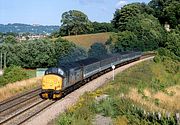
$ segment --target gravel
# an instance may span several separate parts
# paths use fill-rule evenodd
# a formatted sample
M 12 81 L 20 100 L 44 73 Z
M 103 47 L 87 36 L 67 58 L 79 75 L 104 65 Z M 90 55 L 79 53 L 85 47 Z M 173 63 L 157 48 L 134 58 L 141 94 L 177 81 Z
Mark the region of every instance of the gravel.
M 99 87 L 106 83 L 107 80 L 112 79 L 113 72 L 112 71 L 110 72 L 105 74 L 90 82 L 78 89 L 74 91 L 62 99 L 57 102 L 53 105 L 46 109 L 42 112 L 37 115 L 30 120 L 25 123 L 27 125 L 46 125 L 51 121 L 56 118 L 62 113 L 68 109 L 68 107 L 69 107 L 75 104 L 78 100 L 80 96 L 84 94 L 84 92 L 91 91 L 93 91 Z M 148 57 L 150 58 L 143 59 L 129 64 L 118 68 L 115 71 L 115 75 L 134 65 L 143 61 L 150 60 L 148 59 L 152 59 L 155 57 Z

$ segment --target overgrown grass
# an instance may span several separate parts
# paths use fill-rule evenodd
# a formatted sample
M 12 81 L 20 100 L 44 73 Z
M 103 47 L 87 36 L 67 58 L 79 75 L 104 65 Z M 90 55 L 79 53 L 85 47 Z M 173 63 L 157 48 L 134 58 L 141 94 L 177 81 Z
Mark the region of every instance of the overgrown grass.
M 35 77 L 37 78 L 26 79 L 28 80 L 16 81 L 18 82 L 8 84 L 4 86 L 0 87 L 0 101 L 4 100 L 17 94 L 25 91 L 28 90 L 35 88 L 41 85 L 41 81 L 42 77 Z
M 157 113 L 156 115 L 152 115 L 155 111 L 157 112 L 162 110 L 173 112 L 177 111 L 179 105 L 176 97 L 174 97 L 175 94 L 179 94 L 178 89 L 175 93 L 167 91 L 169 87 L 174 86 L 180 86 L 180 71 L 176 69 L 170 68 L 168 64 L 164 62 L 156 63 L 153 61 L 148 61 L 142 63 L 127 70 L 119 74 L 115 78 L 115 80 L 108 83 L 94 92 L 87 93 L 81 97 L 80 101 L 75 105 L 68 110 L 68 111 L 59 117 L 57 124 L 62 125 L 67 125 L 71 124 L 73 125 L 77 124 L 90 125 L 95 117 L 96 114 L 100 114 L 106 117 L 110 117 L 114 120 L 114 124 L 121 125 L 122 123 L 127 124 L 154 124 L 158 125 L 163 124 L 167 125 L 170 124 L 176 124 L 176 121 L 172 115 L 167 119 L 163 114 L 160 120 L 157 117 Z M 165 97 L 174 98 L 174 102 L 167 105 L 162 102 L 167 99 L 161 100 L 162 94 L 164 98 Z M 95 97 L 103 95 L 101 94 L 105 94 L 109 95 L 108 98 L 104 99 L 98 102 Z M 179 67 L 179 62 L 175 62 L 173 67 Z

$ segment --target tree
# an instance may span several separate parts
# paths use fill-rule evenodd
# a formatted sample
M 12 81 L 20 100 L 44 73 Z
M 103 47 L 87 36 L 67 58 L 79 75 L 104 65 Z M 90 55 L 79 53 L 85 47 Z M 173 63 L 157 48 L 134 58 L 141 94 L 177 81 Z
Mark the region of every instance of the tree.
M 180 5 L 179 0 L 151 0 L 148 5 L 153 8 L 155 13 L 154 12 L 154 16 L 158 18 L 160 22 L 160 23 L 164 25 L 166 22 L 169 23 L 172 28 L 175 28 L 179 23 L 180 25 Z
M 141 14 L 135 17 L 130 20 L 129 21 L 126 25 L 126 29 L 129 31 L 133 32 L 137 37 L 139 42 L 140 47 L 141 45 L 141 50 L 153 50 L 158 48 L 159 47 L 163 47 L 165 46 L 165 42 L 166 36 L 164 28 L 162 27 L 157 19 L 151 15 L 143 14 Z
M 110 51 L 115 52 L 120 52 L 129 51 L 136 50 L 141 48 L 141 45 L 137 45 L 141 43 L 138 43 L 138 41 L 137 37 L 133 32 L 127 31 L 125 31 L 121 32 L 117 33 L 119 34 L 115 34 L 117 35 L 115 40 L 114 41 L 113 49 Z
M 67 12 L 64 12 L 62 15 L 62 21 L 61 19 L 62 24 L 60 30 L 64 30 L 66 31 L 68 35 L 75 34 L 75 35 L 89 32 L 91 29 L 91 23 L 88 18 L 87 15 L 86 16 L 83 12 L 76 10 L 71 10 Z
M 168 49 L 175 54 L 175 55 L 180 57 L 180 31 L 174 32 L 176 31 L 171 31 L 173 32 L 168 33 L 167 37 L 166 48 Z
M 105 57 L 107 54 L 107 50 L 105 45 L 101 43 L 96 43 L 92 44 L 88 52 L 88 57 L 101 58 Z
M 147 5 L 143 3 L 134 3 L 126 5 L 120 9 L 117 9 L 115 12 L 114 17 L 111 23 L 113 24 L 114 28 L 118 29 L 120 31 L 125 31 L 126 29 L 126 25 L 128 21 L 140 14 L 146 13 L 150 14 L 153 13 L 153 10 Z
M 16 38 L 14 36 L 10 35 L 6 36 L 3 40 L 3 42 L 11 44 L 13 44 L 17 43 Z
M 93 33 L 109 32 L 112 32 L 116 30 L 114 29 L 112 24 L 110 23 L 105 23 L 93 22 L 92 24 L 93 26 L 93 30 L 94 28 Z

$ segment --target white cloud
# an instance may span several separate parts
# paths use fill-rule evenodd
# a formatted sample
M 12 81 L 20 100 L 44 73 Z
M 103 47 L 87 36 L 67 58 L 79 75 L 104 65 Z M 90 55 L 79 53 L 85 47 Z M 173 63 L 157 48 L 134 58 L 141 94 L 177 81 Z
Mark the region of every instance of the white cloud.
M 116 5 L 117 10 L 118 9 L 122 7 L 128 3 L 127 1 L 123 0 L 119 0 L 119 1 Z

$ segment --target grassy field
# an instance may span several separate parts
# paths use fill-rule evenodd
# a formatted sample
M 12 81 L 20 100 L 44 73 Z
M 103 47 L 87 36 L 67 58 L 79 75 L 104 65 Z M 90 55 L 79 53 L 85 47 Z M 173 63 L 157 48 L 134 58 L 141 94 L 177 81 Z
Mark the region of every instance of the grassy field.
M 169 72 L 164 64 L 160 63 L 156 63 L 153 61 L 147 61 L 133 67 L 119 74 L 115 78 L 115 80 L 108 83 L 101 88 L 97 89 L 95 92 L 91 92 L 87 93 L 82 96 L 77 104 L 69 108 L 69 110 L 63 114 L 57 119 L 56 124 L 59 125 L 91 125 L 93 120 L 95 120 L 97 115 L 102 115 L 103 117 L 112 118 L 112 124 L 122 125 L 131 124 L 135 125 L 138 124 L 154 124 L 158 125 L 163 124 L 167 125 L 170 124 L 175 124 L 177 122 L 173 116 L 175 112 L 180 112 L 180 76 L 180 71 L 174 72 Z M 108 95 L 103 99 L 98 101 L 97 98 L 104 95 Z M 162 114 L 160 120 L 157 116 L 158 112 Z M 165 113 L 170 112 L 169 118 L 166 118 Z
M 93 43 L 98 42 L 105 43 L 109 37 L 110 37 L 111 33 L 99 33 L 95 34 L 89 34 L 83 35 L 69 36 L 61 37 L 64 39 L 66 39 L 73 42 L 79 46 L 81 46 L 85 48 L 89 48 Z

